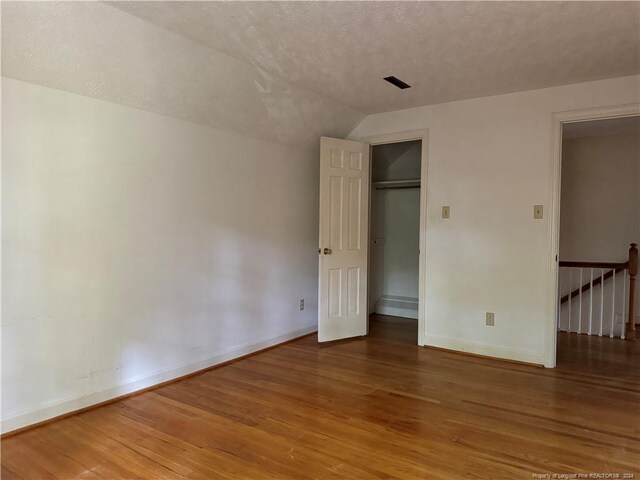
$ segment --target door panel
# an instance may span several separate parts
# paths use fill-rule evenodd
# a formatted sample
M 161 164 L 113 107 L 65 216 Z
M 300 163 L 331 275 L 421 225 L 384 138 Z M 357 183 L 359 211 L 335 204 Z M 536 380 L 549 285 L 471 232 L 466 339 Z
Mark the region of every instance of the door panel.
M 321 137 L 320 177 L 320 226 L 319 263 L 319 303 L 318 338 L 323 342 L 367 334 L 367 282 L 369 199 L 369 145 L 352 141 Z
M 361 215 L 361 188 L 362 180 L 359 178 L 354 178 L 350 177 L 348 180 L 349 189 L 348 197 L 349 199 L 347 208 L 348 228 L 348 250 L 360 250 L 360 233 L 362 220 Z

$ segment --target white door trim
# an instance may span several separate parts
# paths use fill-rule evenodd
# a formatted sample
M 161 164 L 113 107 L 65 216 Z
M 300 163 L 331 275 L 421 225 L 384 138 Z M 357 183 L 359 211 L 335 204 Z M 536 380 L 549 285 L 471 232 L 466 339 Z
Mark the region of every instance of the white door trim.
M 552 368 L 556 367 L 556 356 L 557 334 L 556 322 L 558 299 L 558 278 L 559 270 L 556 258 L 559 252 L 561 174 L 562 140 L 562 124 L 567 123 L 640 115 L 640 103 L 633 103 L 624 105 L 559 112 L 552 113 L 552 150 L 550 158 L 550 181 L 551 215 L 549 268 L 549 275 L 546 310 L 547 314 L 545 329 L 545 357 L 544 361 L 545 367 Z
M 427 196 L 428 150 L 428 129 L 423 129 L 390 133 L 361 138 L 353 139 L 355 140 L 368 143 L 372 146 L 386 144 L 420 140 L 422 141 L 421 154 L 421 183 L 420 196 L 419 257 L 418 314 L 418 345 L 423 346 L 426 344 L 426 255 Z M 371 202 L 371 196 L 368 201 Z

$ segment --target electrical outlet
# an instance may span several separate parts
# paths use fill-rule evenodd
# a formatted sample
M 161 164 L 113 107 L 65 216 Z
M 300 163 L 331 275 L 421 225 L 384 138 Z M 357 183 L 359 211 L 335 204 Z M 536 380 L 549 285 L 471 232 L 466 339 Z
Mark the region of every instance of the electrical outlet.
M 533 218 L 536 219 L 543 219 L 543 205 L 534 205 L 534 214 Z
M 450 206 L 443 206 L 442 209 L 442 218 L 445 219 L 449 219 L 450 217 Z
M 304 310 L 304 299 L 300 299 L 299 302 L 299 310 L 302 311 Z
M 495 314 L 492 312 L 486 312 L 486 326 L 494 326 L 495 324 Z

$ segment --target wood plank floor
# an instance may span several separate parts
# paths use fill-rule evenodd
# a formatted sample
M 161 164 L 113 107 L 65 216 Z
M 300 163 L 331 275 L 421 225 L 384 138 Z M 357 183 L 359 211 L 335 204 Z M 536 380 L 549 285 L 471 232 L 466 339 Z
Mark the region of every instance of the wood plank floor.
M 313 335 L 209 372 L 2 439 L 2 479 L 82 478 L 297 479 L 531 479 L 535 473 L 629 473 L 640 479 L 640 343 L 561 333 L 559 340 L 559 368 L 551 370 L 415 347 L 416 325 L 411 321 L 379 316 L 372 319 L 370 337 L 320 347 Z

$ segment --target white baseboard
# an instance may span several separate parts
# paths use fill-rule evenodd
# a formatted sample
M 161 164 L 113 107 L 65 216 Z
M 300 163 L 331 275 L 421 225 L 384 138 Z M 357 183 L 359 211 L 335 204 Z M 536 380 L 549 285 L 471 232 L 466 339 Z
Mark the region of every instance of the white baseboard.
M 418 319 L 418 315 L 417 311 L 410 310 L 406 309 L 382 306 L 378 306 L 376 309 L 376 313 L 383 315 L 399 317 L 413 319 Z
M 97 392 L 47 404 L 35 410 L 28 411 L 2 420 L 0 429 L 3 434 L 59 416 L 126 395 L 205 369 L 266 348 L 274 346 L 317 331 L 317 326 L 312 326 L 273 338 L 237 347 L 227 351 L 206 356 L 195 361 L 175 367 L 158 371 L 146 377 L 127 381 Z
M 418 298 L 388 295 L 383 295 L 375 304 L 375 312 L 379 314 L 414 319 L 418 319 Z
M 500 359 L 512 360 L 527 363 L 538 365 L 544 365 L 544 352 L 539 353 L 535 352 L 518 350 L 502 347 L 480 344 L 442 337 L 435 337 L 427 334 L 424 345 L 436 347 L 456 351 L 463 352 L 492 357 Z

